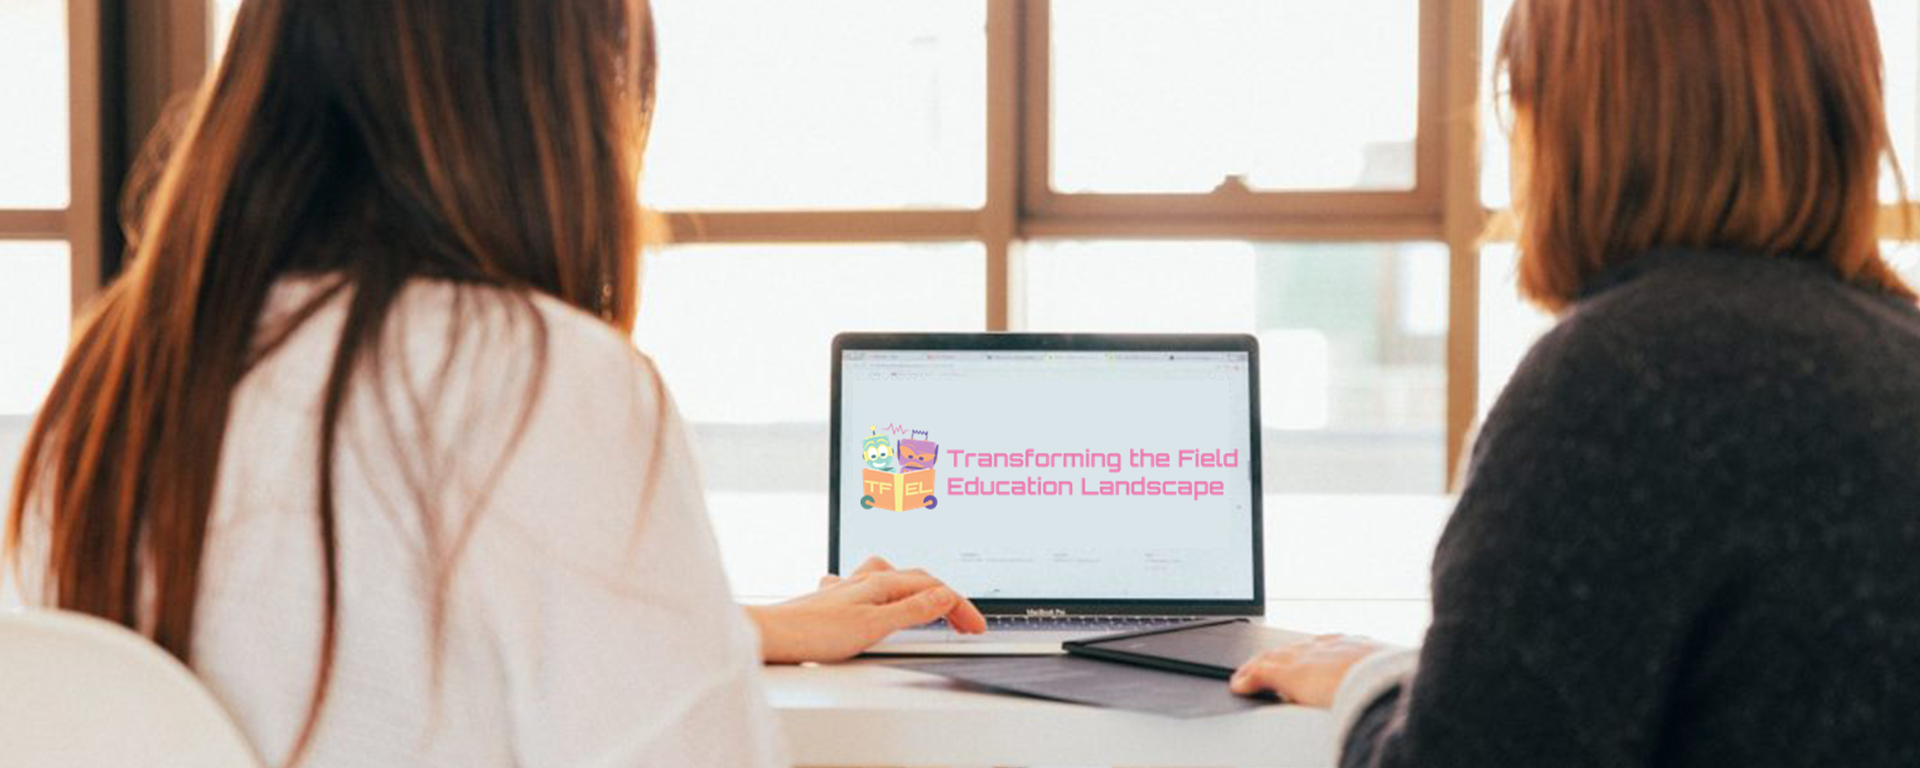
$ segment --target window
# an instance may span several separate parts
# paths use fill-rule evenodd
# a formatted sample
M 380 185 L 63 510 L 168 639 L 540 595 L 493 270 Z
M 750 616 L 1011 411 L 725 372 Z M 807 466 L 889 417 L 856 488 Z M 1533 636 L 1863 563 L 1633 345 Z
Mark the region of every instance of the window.
M 985 4 L 977 0 L 865 0 L 830 3 L 771 3 L 742 0 L 655 0 L 660 67 L 658 115 L 650 141 L 644 194 L 652 207 L 668 210 L 970 208 L 981 206 L 985 192 Z
M 1920 4 L 1907 0 L 1874 0 L 1873 5 L 1885 62 L 1888 113 L 1892 144 L 1910 185 L 1917 169 L 1912 164 L 1920 161 Z M 1898 189 L 1890 175 L 1883 175 L 1881 189 L 1882 202 L 1897 201 Z
M 1483 247 L 1478 291 L 1480 312 L 1478 411 L 1476 421 L 1483 421 L 1509 378 L 1533 343 L 1552 326 L 1554 317 L 1521 299 L 1517 285 L 1518 253 L 1511 243 L 1496 243 Z
M 0 122 L 0 168 L 8 169 L 0 177 L 0 208 L 29 209 L 61 209 L 69 201 L 66 3 L 61 0 L 12 0 L 0 6 L 0 93 L 6 93 L 9 100 L 8 119 Z
M 1264 476 L 1267 487 L 1295 493 L 1439 493 L 1444 487 L 1447 296 L 1448 252 L 1440 244 L 1317 244 L 1221 241 L 1101 241 L 1037 241 L 1023 252 L 1016 275 L 1023 287 L 1021 329 L 1044 331 L 1139 332 L 1226 332 L 1255 334 L 1260 341 Z
M 785 595 L 810 587 L 823 559 L 827 340 L 848 329 L 1237 331 L 1258 334 L 1267 360 L 1264 406 L 1272 516 L 1415 553 L 1429 551 L 1464 444 L 1528 347 L 1553 321 L 1517 297 L 1505 134 L 1487 97 L 1493 48 L 1511 0 L 1217 0 L 804 0 L 774 4 L 729 0 L 655 0 L 663 78 L 643 197 L 668 221 L 674 243 L 648 255 L 637 343 L 654 355 L 682 405 L 704 467 L 711 507 L 738 592 Z M 1889 111 L 1902 160 L 1920 157 L 1920 9 L 1908 0 L 1875 0 L 1888 63 Z M 1309 544 L 1275 539 L 1274 595 L 1347 594 L 1311 576 Z M 210 0 L 216 41 L 241 0 Z M 1423 582 L 1367 586 L 1366 595 L 1420 596 Z M 911 294 L 912 312 L 875 311 L 874 298 Z
M 1415 186 L 1414 143 L 1417 128 L 1419 20 L 1413 3 L 1342 0 L 1276 3 L 1265 0 L 1221 0 L 1199 4 L 1144 0 L 1057 0 L 1051 5 L 1051 186 L 1062 192 L 1208 192 L 1225 182 L 1256 190 L 1410 190 Z M 1340 77 L 1300 77 L 1303 72 L 1338 72 Z
M 68 246 L 64 241 L 0 241 L 0 271 L 7 275 L 0 283 L 0 349 L 6 350 L 6 364 L 0 371 L 0 416 L 31 414 L 37 407 L 58 370 L 66 349 L 70 314 L 70 262 Z
M 0 350 L 5 350 L 6 362 L 0 366 L 0 422 L 32 413 L 46 394 L 65 351 L 76 270 L 95 261 L 90 238 L 83 245 L 69 244 L 70 222 L 85 222 L 92 209 L 91 184 L 77 184 L 75 140 L 92 136 L 92 120 L 78 120 L 69 105 L 81 82 L 68 70 L 75 50 L 91 50 L 95 40 L 91 34 L 69 34 L 69 18 L 91 18 L 92 0 L 28 0 L 0 3 L 0 93 L 6 93 L 9 106 L 0 128 L 0 218 Z
M 865 330 L 959 331 L 981 328 L 984 321 L 983 249 L 976 243 L 870 244 L 828 245 L 694 245 L 663 248 L 648 256 L 636 340 L 655 360 L 689 427 L 729 574 L 737 592 L 761 595 L 791 594 L 811 589 L 827 559 L 826 532 L 829 360 L 827 349 L 835 332 Z
M 1511 206 L 1510 176 L 1511 169 L 1508 127 L 1495 93 L 1478 100 L 1481 123 L 1481 164 L 1480 195 L 1485 206 L 1494 210 L 1504 210 Z M 1480 83 L 1484 90 L 1492 86 L 1500 35 L 1513 0 L 1486 0 L 1481 19 L 1481 58 Z
M 219 56 L 224 50 L 231 34 L 232 28 L 242 0 L 209 0 L 211 4 L 212 35 L 209 50 L 210 61 Z

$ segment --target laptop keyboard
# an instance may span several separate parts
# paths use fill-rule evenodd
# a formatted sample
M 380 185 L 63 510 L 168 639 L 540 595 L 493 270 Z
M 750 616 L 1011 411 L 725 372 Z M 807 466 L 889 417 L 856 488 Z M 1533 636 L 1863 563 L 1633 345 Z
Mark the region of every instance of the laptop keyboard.
M 1090 615 L 1065 617 L 987 616 L 989 632 L 1054 631 L 1104 633 L 1152 629 L 1195 621 L 1205 617 L 1152 616 L 1109 616 Z M 943 618 L 916 628 L 944 630 L 950 628 Z

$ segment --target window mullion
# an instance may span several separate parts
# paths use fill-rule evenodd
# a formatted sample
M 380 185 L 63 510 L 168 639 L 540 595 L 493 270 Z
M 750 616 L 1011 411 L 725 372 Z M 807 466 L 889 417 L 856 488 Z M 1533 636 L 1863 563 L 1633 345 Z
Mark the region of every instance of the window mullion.
M 1024 170 L 1021 165 L 1022 111 L 1021 85 L 1025 67 L 1031 65 L 1024 39 L 1023 18 L 1018 0 L 988 0 L 987 57 L 986 201 L 980 220 L 980 235 L 986 250 L 986 318 L 988 330 L 1003 331 L 1011 328 L 1011 254 L 1019 227 L 1021 186 Z
M 1480 240 L 1488 224 L 1479 197 L 1480 160 L 1479 154 L 1480 20 L 1482 0 L 1445 0 L 1442 35 L 1427 38 L 1444 40 L 1444 123 L 1445 171 L 1441 190 L 1447 242 L 1451 256 L 1447 365 L 1447 479 L 1452 491 L 1462 476 L 1460 469 L 1478 409 Z
M 71 193 L 63 227 L 70 251 L 70 305 L 76 317 L 99 291 L 106 276 L 103 263 L 109 232 L 118 232 L 106 206 L 103 128 L 103 0 L 68 0 L 69 58 L 69 168 Z

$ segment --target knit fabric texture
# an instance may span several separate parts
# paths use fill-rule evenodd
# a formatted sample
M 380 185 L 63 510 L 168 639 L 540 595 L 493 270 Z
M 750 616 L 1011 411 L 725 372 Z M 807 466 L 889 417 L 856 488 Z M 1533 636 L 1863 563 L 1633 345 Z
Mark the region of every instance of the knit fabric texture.
M 1342 765 L 1391 767 L 1770 766 L 1920 766 L 1920 316 L 1912 302 L 1845 282 L 1824 264 L 1796 257 L 1694 250 L 1649 252 L 1600 278 L 1529 353 L 1493 409 L 1476 443 L 1463 493 L 1433 560 L 1433 620 L 1415 673 L 1366 711 L 1343 744 Z

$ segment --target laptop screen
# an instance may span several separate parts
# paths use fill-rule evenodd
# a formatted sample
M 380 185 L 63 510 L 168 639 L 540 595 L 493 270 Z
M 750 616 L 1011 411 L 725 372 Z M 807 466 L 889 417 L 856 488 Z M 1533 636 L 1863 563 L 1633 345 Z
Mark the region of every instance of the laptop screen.
M 1255 599 L 1255 471 L 1249 353 L 1242 351 L 1010 351 L 845 349 L 840 352 L 837 569 L 843 573 L 873 555 L 928 570 L 975 599 L 1038 600 L 1243 601 Z

